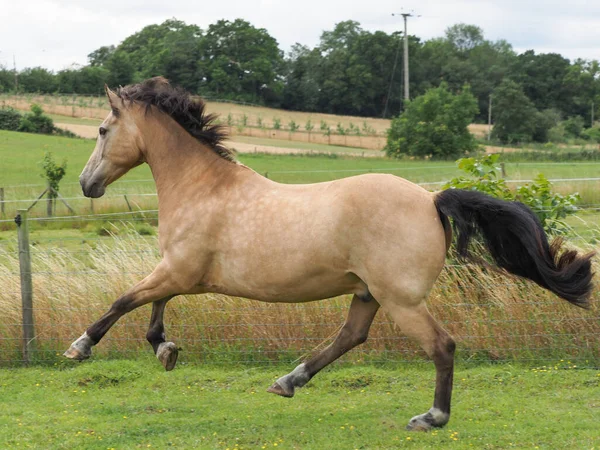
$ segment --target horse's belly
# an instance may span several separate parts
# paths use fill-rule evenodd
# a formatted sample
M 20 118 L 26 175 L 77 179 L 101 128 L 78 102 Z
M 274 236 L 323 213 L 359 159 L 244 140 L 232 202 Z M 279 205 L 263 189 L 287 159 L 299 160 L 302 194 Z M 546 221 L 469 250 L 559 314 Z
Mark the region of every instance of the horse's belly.
M 224 294 L 269 302 L 282 302 L 286 303 L 314 301 L 351 293 L 359 293 L 366 292 L 367 288 L 357 276 L 351 273 L 330 271 L 326 273 L 284 274 L 280 272 L 276 274 L 262 274 L 252 278 L 242 280 L 232 278 L 226 279 L 224 283 L 214 286 L 213 290 Z

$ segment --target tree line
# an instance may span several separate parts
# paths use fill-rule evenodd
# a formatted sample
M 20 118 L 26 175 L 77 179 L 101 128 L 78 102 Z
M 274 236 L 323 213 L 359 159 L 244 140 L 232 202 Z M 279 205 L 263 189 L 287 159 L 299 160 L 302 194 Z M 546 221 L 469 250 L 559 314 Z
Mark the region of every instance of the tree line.
M 356 21 L 339 22 L 332 30 L 324 31 L 314 48 L 296 43 L 287 55 L 279 47 L 277 42 L 265 29 L 256 27 L 242 19 L 217 21 L 206 29 L 173 18 L 160 24 L 149 25 L 117 45 L 103 46 L 88 55 L 89 65 L 53 72 L 41 67 L 26 68 L 17 73 L 0 66 L 0 92 L 14 91 L 17 78 L 19 92 L 52 93 L 101 94 L 105 82 L 112 86 L 125 85 L 161 74 L 174 83 L 206 98 L 234 100 L 293 110 L 376 117 L 395 116 L 404 108 L 402 97 L 402 32 L 365 31 Z M 423 41 L 416 36 L 409 36 L 410 84 L 411 97 L 416 97 L 444 83 L 452 92 L 459 92 L 467 83 L 477 102 L 476 120 L 486 121 L 490 97 L 498 91 L 506 98 L 508 92 L 524 103 L 528 114 L 540 113 L 549 120 L 579 117 L 586 126 L 591 120 L 593 102 L 600 103 L 600 64 L 594 60 L 570 60 L 556 53 L 538 54 L 531 50 L 518 54 L 507 41 L 488 41 L 478 26 L 458 24 L 448 28 L 443 37 Z

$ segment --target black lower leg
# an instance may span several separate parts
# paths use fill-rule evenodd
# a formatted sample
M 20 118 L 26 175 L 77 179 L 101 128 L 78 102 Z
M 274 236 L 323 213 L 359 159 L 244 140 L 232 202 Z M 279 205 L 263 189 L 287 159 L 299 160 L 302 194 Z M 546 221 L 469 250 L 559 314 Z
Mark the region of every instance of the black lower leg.
M 436 385 L 434 403 L 433 407 L 444 413 L 450 414 L 453 383 L 455 343 L 449 336 L 436 348 L 433 358 L 436 369 Z
M 165 308 L 167 303 L 171 297 L 153 302 L 150 324 L 146 337 L 148 341 L 152 346 L 155 353 L 156 354 L 160 345 L 166 341 L 166 337 L 164 331 L 164 326 L 163 317 Z
M 370 327 L 375 316 L 379 308 L 379 303 L 371 297 L 369 302 L 366 302 L 356 295 L 352 301 L 347 320 L 334 341 L 331 345 L 305 363 L 306 370 L 310 378 L 329 364 L 334 361 L 353 348 L 363 343 L 367 340 Z
M 104 314 L 101 318 L 92 324 L 86 331 L 87 335 L 97 344 L 107 332 L 116 322 L 122 316 L 133 309 L 132 304 L 133 302 L 131 297 L 126 295 L 118 299 L 111 307 L 108 312 Z

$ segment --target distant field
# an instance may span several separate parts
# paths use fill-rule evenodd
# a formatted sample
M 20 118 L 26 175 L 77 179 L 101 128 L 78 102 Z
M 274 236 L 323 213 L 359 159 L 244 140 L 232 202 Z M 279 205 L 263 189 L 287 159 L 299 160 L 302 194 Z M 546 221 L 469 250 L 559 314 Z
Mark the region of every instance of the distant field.
M 381 150 L 385 144 L 385 136 L 390 124 L 390 119 L 372 118 L 315 113 L 288 111 L 264 107 L 232 103 L 207 101 L 207 110 L 220 115 L 222 123 L 228 125 L 232 135 L 247 135 L 265 138 L 286 139 L 304 142 L 311 140 L 318 144 L 331 144 Z M 104 97 L 62 96 L 40 95 L 12 96 L 0 95 L 0 103 L 27 111 L 32 103 L 39 103 L 49 114 L 84 119 L 74 121 L 55 118 L 57 122 L 87 125 L 96 125 L 93 120 L 102 120 L 108 114 L 108 106 Z M 487 136 L 487 125 L 474 124 L 469 127 L 471 132 L 480 138 Z M 288 133 L 293 122 L 299 127 L 296 133 Z M 331 128 L 331 135 L 324 135 L 322 126 Z M 309 135 L 307 127 L 310 123 L 314 127 Z M 274 129 L 277 121 L 281 129 Z M 344 130 L 344 134 L 340 135 L 340 128 Z
M 350 127 L 350 123 L 360 128 L 365 123 L 378 134 L 384 134 L 389 127 L 390 120 L 386 119 L 349 116 L 341 116 L 330 114 L 312 113 L 288 111 L 264 107 L 231 103 L 207 101 L 207 111 L 219 114 L 225 123 L 230 113 L 234 125 L 241 123 L 245 116 L 247 125 L 257 127 L 261 124 L 267 128 L 273 128 L 275 119 L 279 119 L 283 127 L 287 128 L 291 121 L 296 122 L 302 131 L 309 119 L 315 127 L 315 132 L 319 132 L 321 120 L 335 130 L 338 123 L 346 128 Z M 0 96 L 0 104 L 5 104 L 23 110 L 28 110 L 33 102 L 40 104 L 44 110 L 52 114 L 99 119 L 104 119 L 108 112 L 109 108 L 105 97 L 62 96 L 40 95 L 18 96 L 5 96 Z

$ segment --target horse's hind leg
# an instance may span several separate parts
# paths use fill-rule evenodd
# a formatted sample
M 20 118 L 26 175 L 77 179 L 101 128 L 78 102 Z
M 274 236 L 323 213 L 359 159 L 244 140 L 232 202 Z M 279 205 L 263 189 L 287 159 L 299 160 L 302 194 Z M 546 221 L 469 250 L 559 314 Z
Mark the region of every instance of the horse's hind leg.
M 425 431 L 434 427 L 443 427 L 449 420 L 452 389 L 455 342 L 451 337 L 433 318 L 428 312 L 424 301 L 414 306 L 401 306 L 397 304 L 382 303 L 384 308 L 389 312 L 393 319 L 405 334 L 416 339 L 425 351 L 433 360 L 436 370 L 436 386 L 433 407 L 426 413 L 413 417 L 407 426 L 407 430 L 418 430 Z
M 267 391 L 286 397 L 292 397 L 296 387 L 302 387 L 317 373 L 326 366 L 356 346 L 366 341 L 371 324 L 379 307 L 379 303 L 370 296 L 364 300 L 354 295 L 346 321 L 333 343 L 308 361 L 297 366 L 291 373 L 279 378 Z
M 175 366 L 178 355 L 178 347 L 172 342 L 166 342 L 164 327 L 163 316 L 167 302 L 173 297 L 168 297 L 154 302 L 153 303 L 150 324 L 146 337 L 148 341 L 152 346 L 157 357 L 167 371 L 172 370 Z
M 64 354 L 68 358 L 82 361 L 90 357 L 92 346 L 96 345 L 117 320 L 125 314 L 142 305 L 159 300 L 172 297 L 176 293 L 174 287 L 170 281 L 170 272 L 159 264 L 152 273 L 119 298 L 101 318 L 92 324 L 80 338 L 76 340 Z

